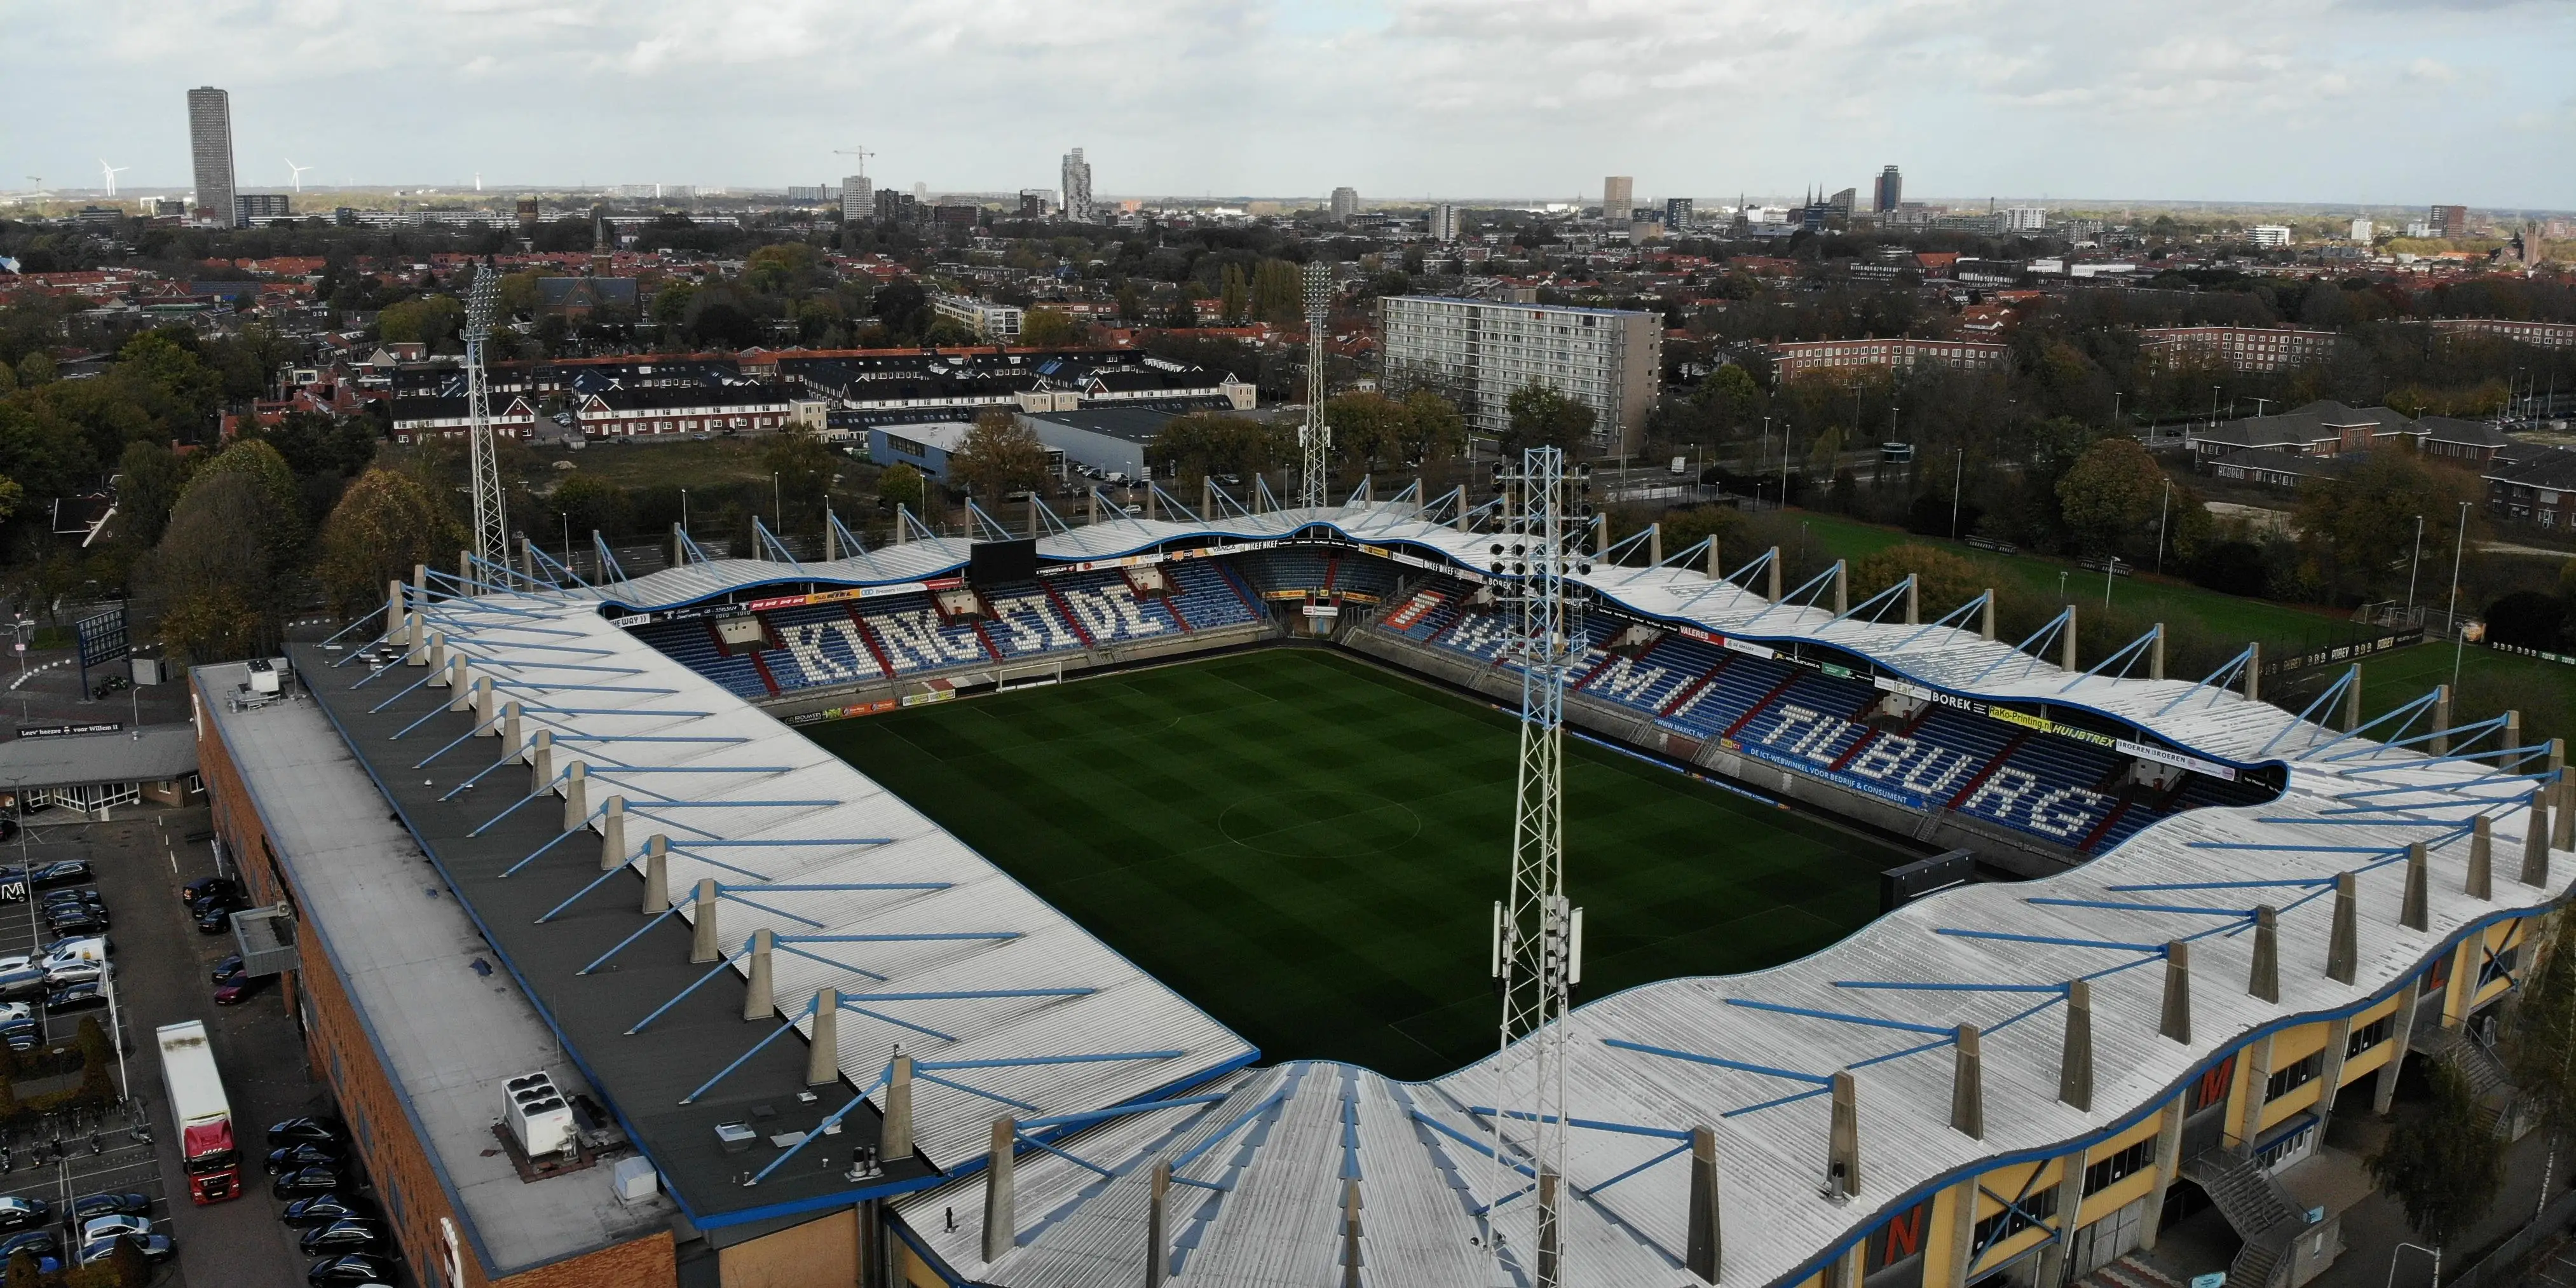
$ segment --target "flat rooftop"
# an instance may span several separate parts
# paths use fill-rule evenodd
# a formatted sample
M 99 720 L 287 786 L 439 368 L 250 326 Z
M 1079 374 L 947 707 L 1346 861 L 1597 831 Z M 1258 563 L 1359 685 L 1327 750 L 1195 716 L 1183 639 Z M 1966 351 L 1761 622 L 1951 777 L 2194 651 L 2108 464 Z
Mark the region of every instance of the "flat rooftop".
M 1179 413 L 1173 411 L 1128 407 L 1105 408 L 1030 414 L 1031 418 L 1075 429 L 1139 443 L 1150 443 Z
M 200 704 L 253 796 L 303 911 L 303 951 L 324 953 L 346 986 L 376 1052 L 468 1227 L 467 1233 L 496 1277 L 650 1234 L 671 1225 L 678 1209 L 664 1196 L 631 1208 L 614 1198 L 610 1165 L 524 1183 L 492 1134 L 505 1080 L 543 1068 L 567 1093 L 597 1094 L 511 977 L 412 835 L 388 814 L 373 781 L 312 699 L 235 712 L 218 700 Z M 226 693 L 245 679 L 246 663 L 197 668 L 200 692 Z

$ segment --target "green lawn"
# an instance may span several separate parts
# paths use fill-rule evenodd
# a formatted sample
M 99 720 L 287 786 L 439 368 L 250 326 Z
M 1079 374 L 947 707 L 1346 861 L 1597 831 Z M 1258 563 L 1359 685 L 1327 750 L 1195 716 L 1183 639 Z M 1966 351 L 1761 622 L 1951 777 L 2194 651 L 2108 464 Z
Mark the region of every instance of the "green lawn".
M 2576 666 L 2503 653 L 2471 644 L 2457 651 L 2459 686 L 2455 721 L 2462 723 L 2489 717 L 2508 706 L 2522 711 L 2527 743 L 2550 737 L 2576 737 Z M 2456 650 L 2450 643 L 2435 641 L 2362 660 L 2364 719 L 2375 717 L 2422 697 L 2430 688 L 2453 681 Z M 2340 676 L 2342 667 L 2331 665 L 2303 673 L 2268 697 L 2296 711 Z M 2415 733 L 2430 732 L 2430 724 L 2418 722 Z
M 1497 1008 L 1487 975 L 1491 906 L 1505 891 L 1517 735 L 1514 717 L 1336 654 L 1271 650 L 820 725 L 808 734 L 924 811 L 1134 961 L 1277 1058 L 1332 1057 L 1412 1080 L 1449 1072 L 1493 1049 Z M 1796 958 L 1838 940 L 1876 915 L 1876 874 L 1908 856 L 1845 832 L 1574 739 L 1567 740 L 1568 891 L 1586 911 L 1586 999 L 1667 977 L 1744 972 Z
M 2138 575 L 2113 581 L 2112 604 L 2158 615 L 2159 619 L 2179 625 L 2195 621 L 2219 640 L 2264 641 L 2268 649 L 2295 643 L 2304 648 L 2348 641 L 2354 629 L 2345 617 L 2319 610 L 2223 594 L 2180 582 Z M 2003 556 L 1939 538 L 1927 537 L 1836 516 L 1792 510 L 1789 519 L 1806 525 L 1813 541 L 1831 556 L 1855 560 L 1890 546 L 1912 542 L 1952 551 L 1996 569 L 1999 576 L 2016 577 L 2035 592 L 2055 601 L 2062 585 L 2078 605 L 2100 605 L 2103 593 L 2103 574 L 2083 569 L 2068 561 L 2025 555 Z

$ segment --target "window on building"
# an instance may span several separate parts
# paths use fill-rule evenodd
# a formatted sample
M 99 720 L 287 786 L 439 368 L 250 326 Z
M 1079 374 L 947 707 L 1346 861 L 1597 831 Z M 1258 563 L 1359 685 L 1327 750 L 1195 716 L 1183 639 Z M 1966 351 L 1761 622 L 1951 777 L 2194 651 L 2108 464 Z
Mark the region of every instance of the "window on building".
M 2278 1099 L 2292 1091 L 2316 1079 L 2322 1070 L 2323 1052 L 2315 1052 L 2287 1066 L 2272 1072 L 2267 1080 L 2264 1098 L 2266 1102 Z
M 2352 1031 L 2348 1040 L 2346 1058 L 2353 1058 L 2365 1051 L 2387 1042 L 2393 1033 L 2395 1020 L 2394 1014 L 2383 1016 Z
M 2508 978 L 2517 961 L 2519 944 L 2506 947 L 2485 959 L 2479 973 L 2479 987 L 2483 988 L 2500 978 Z
M 2057 1201 L 2057 1188 L 2053 1186 L 2039 1187 L 2012 1206 L 1978 1222 L 1974 1229 L 1973 1246 L 1982 1249 L 2036 1227 L 2043 1221 L 2054 1215 Z
M 2152 1160 L 2155 1138 L 2150 1135 L 2106 1158 L 2092 1163 L 2086 1168 L 2083 1193 L 2087 1196 L 2097 1193 L 2146 1168 Z

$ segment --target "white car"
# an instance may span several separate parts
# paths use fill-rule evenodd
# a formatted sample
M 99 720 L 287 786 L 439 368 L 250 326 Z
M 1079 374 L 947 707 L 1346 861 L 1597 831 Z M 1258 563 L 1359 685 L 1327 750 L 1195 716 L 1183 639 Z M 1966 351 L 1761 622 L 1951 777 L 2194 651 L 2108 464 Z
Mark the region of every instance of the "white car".
M 147 1216 L 131 1214 L 112 1214 L 91 1219 L 82 1226 L 82 1240 L 84 1244 L 92 1241 L 130 1234 L 139 1237 L 148 1236 L 153 1233 L 153 1221 Z
M 34 961 L 30 956 L 22 954 L 0 956 L 0 974 L 26 969 Z
M 33 1003 L 28 1001 L 0 1003 L 0 1023 L 4 1023 L 34 1018 Z

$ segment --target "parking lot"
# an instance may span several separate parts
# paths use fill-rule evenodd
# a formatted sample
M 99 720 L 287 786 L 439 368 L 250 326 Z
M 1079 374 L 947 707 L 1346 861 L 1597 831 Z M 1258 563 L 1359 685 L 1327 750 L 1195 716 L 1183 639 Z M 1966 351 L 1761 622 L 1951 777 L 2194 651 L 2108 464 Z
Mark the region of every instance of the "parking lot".
M 95 887 L 110 910 L 116 972 L 115 1015 L 125 1043 L 120 1085 L 131 1089 L 127 1104 L 94 1120 L 64 1116 L 0 1136 L 0 1195 L 41 1199 L 57 1210 L 71 1196 L 107 1191 L 145 1194 L 158 1231 L 171 1234 L 178 1256 L 154 1277 L 154 1285 L 261 1288 L 301 1284 L 311 1259 L 300 1254 L 262 1169 L 265 1125 L 294 1115 L 330 1110 L 326 1093 L 307 1073 L 303 1043 L 272 986 L 238 1007 L 215 1007 L 208 972 L 232 950 L 230 935 L 201 934 L 178 896 L 182 883 L 216 872 L 205 809 L 195 807 L 91 824 L 64 810 L 42 811 L 0 856 L 0 862 L 37 864 L 70 859 L 90 861 Z M 190 1203 L 153 1035 L 160 1026 L 188 1019 L 205 1021 L 231 1108 L 241 1160 L 243 1198 L 200 1207 Z M 0 905 L 0 956 L 21 952 L 46 935 L 25 905 Z M 50 1036 L 68 1039 L 73 1025 L 56 1020 Z M 82 1012 L 107 1024 L 107 1010 Z

